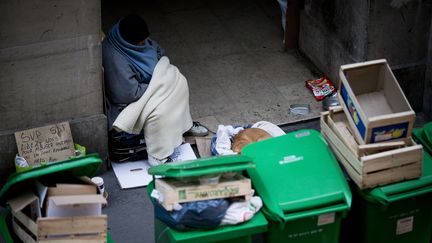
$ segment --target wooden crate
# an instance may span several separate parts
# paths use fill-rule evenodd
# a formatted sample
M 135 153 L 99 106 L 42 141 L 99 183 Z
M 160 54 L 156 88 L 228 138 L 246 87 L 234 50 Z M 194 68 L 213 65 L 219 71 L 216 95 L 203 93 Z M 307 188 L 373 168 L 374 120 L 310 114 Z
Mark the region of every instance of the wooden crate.
M 45 242 L 84 242 L 95 243 L 106 242 L 107 234 L 107 215 L 93 216 L 59 217 L 57 218 L 38 218 L 36 223 L 21 212 L 12 213 L 13 218 L 12 225 L 14 231 L 20 239 L 27 243 L 40 242 L 40 243 Z
M 341 107 L 337 107 L 327 112 L 323 112 L 321 116 L 321 133 L 326 139 L 339 160 L 353 181 L 362 189 L 388 184 L 408 179 L 420 177 L 422 173 L 422 146 L 415 144 L 411 138 L 406 144 L 403 142 L 393 142 L 363 145 L 359 145 L 355 140 L 345 115 Z
M 251 180 L 241 175 L 237 174 L 232 178 L 221 178 L 219 183 L 212 185 L 200 184 L 198 180 L 187 181 L 183 181 L 173 178 L 156 179 L 155 184 L 155 189 L 161 193 L 164 199 L 161 206 L 168 210 L 172 210 L 175 203 L 180 203 L 203 200 L 243 196 L 248 200 L 251 196 Z
M 353 129 L 353 134 L 359 144 L 364 144 L 396 140 L 408 142 L 410 138 L 415 118 L 415 113 L 412 109 L 390 68 L 385 59 L 345 65 L 341 66 L 339 74 L 340 79 L 338 96 L 349 122 Z

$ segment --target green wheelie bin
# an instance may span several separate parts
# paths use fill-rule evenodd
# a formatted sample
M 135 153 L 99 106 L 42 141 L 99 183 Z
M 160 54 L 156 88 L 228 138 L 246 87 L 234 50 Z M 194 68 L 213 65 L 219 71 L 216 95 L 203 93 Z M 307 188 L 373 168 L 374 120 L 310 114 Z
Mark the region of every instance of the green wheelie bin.
M 386 242 L 399 243 L 426 243 L 430 242 L 432 222 L 432 157 L 424 150 L 423 157 L 423 172 L 422 177 L 397 183 L 387 185 L 365 190 L 360 190 L 353 185 L 353 204 L 347 220 L 348 229 L 343 231 L 348 233 L 344 238 L 347 242 L 376 243 Z
M 163 242 L 196 243 L 201 242 L 240 243 L 252 243 L 252 239 L 253 235 L 265 232 L 267 229 L 267 221 L 261 212 L 257 212 L 252 219 L 246 222 L 236 225 L 221 226 L 215 229 L 209 230 L 178 231 L 167 226 L 167 225 L 155 218 L 155 243 Z M 169 163 L 157 166 L 151 167 L 148 172 L 155 176 L 173 177 L 177 178 L 196 177 L 210 174 L 214 174 L 228 172 L 239 172 L 239 173 L 255 166 L 249 157 L 238 155 L 231 155 L 229 156 L 219 156 L 188 161 Z M 147 186 L 147 191 L 149 196 L 155 187 L 155 179 Z
M 413 136 L 416 141 L 422 144 L 424 149 L 428 154 L 432 156 L 432 122 L 429 122 L 422 127 L 423 128 L 418 128 L 413 130 Z M 432 243 L 432 232 L 430 242 Z M 431 225 L 431 233 L 432 231 L 432 223 Z
M 57 162 L 25 171 L 12 174 L 0 191 L 0 204 L 4 209 L 0 214 L 0 234 L 3 241 L 7 243 L 18 242 L 20 241 L 15 235 L 11 226 L 12 222 L 11 209 L 7 203 L 8 198 L 20 194 L 25 188 L 29 188 L 33 183 L 34 180 L 49 181 L 55 182 L 68 180 L 68 178 L 75 177 L 86 176 L 90 177 L 97 173 L 102 162 L 101 158 L 96 154 L 92 154 L 86 156 Z M 107 242 L 112 242 L 112 241 L 108 233 L 107 236 Z M 37 242 L 34 238 L 32 242 Z
M 323 137 L 316 130 L 301 130 L 278 137 L 247 145 L 242 151 L 242 154 L 252 158 L 256 167 L 247 170 L 256 191 L 263 201 L 263 212 L 269 222 L 268 230 L 265 236 L 265 243 L 287 242 L 316 243 L 339 243 L 340 228 L 342 219 L 350 208 L 351 202 L 351 192 L 341 169 Z
M 416 141 L 422 144 L 423 148 L 431 155 L 432 155 L 432 122 L 430 122 L 426 124 L 421 128 L 418 128 L 413 130 L 413 136 Z

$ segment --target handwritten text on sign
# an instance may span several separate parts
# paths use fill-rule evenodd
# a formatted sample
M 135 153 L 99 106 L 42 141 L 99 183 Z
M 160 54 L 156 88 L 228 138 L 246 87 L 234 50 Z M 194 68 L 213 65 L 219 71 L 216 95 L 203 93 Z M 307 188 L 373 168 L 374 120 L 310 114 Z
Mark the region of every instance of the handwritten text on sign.
M 15 134 L 19 155 L 25 158 L 30 166 L 67 159 L 75 153 L 70 127 L 68 122 L 64 122 L 58 124 L 16 132 Z

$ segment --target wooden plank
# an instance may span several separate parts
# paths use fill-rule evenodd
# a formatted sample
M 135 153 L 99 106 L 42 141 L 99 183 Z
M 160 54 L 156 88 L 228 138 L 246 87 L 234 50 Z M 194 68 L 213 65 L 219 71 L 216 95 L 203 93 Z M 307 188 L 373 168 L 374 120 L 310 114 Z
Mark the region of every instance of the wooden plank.
M 355 139 L 349 128 L 348 120 L 343 112 L 338 112 L 340 113 L 330 113 L 330 114 L 327 118 L 327 123 L 331 130 L 338 136 L 340 140 L 342 140 L 347 147 L 355 154 L 357 155 L 358 153 L 358 144 Z
M 399 141 L 395 142 L 387 142 L 370 144 L 360 145 L 358 147 L 358 152 L 359 156 L 361 156 L 372 153 L 381 152 L 387 150 L 396 149 L 405 146 L 405 141 Z
M 374 127 L 386 125 L 391 121 L 392 124 L 404 122 L 408 120 L 415 119 L 415 115 L 414 111 L 404 111 L 406 112 L 401 112 L 388 114 L 377 116 L 371 117 L 370 120 L 371 124 Z
M 37 220 L 38 228 L 38 239 L 44 239 L 48 236 L 57 234 L 62 235 L 97 234 L 106 234 L 107 228 L 107 215 L 101 215 L 99 216 L 83 216 L 71 217 L 49 218 L 40 218 Z
M 20 211 L 15 212 L 12 210 L 11 210 L 13 217 L 23 225 L 33 234 L 36 236 L 37 235 L 38 227 L 36 223 L 26 215 Z
M 222 176 L 217 184 L 200 184 L 198 179 L 190 181 L 179 181 L 181 180 L 167 178 L 163 179 L 156 179 L 155 187 L 164 197 L 164 202 L 161 204 L 168 210 L 172 210 L 173 204 L 187 202 L 212 199 L 233 197 L 250 195 L 252 190 L 250 179 L 238 174 L 232 178 L 223 178 Z
M 374 60 L 365 62 L 361 62 L 352 64 L 349 64 L 343 65 L 339 68 L 343 71 L 350 69 L 363 68 L 369 66 L 380 64 L 385 64 L 387 63 L 386 59 L 377 59 L 379 60 Z
M 418 166 L 422 167 L 421 166 L 423 155 L 422 150 L 422 146 L 418 145 L 407 147 L 394 150 L 387 151 L 362 157 L 361 159 L 363 163 L 364 169 L 364 173 L 372 173 L 370 172 L 401 166 L 406 164 L 410 164 L 418 162 Z
M 334 115 L 332 114 L 343 112 L 343 110 L 342 106 L 338 105 L 339 106 L 335 106 L 329 107 L 329 113 L 328 115 L 332 117 Z M 327 116 L 327 114 L 324 115 Z
M 106 239 L 106 235 L 100 234 L 102 235 L 94 236 L 80 236 L 75 238 L 73 237 L 69 238 L 65 237 L 60 237 L 62 238 L 57 237 L 42 239 L 37 242 L 42 243 L 54 243 L 52 242 L 59 243 L 98 243 L 107 242 Z
M 201 158 L 211 157 L 212 156 L 210 146 L 211 148 L 211 137 L 197 137 L 196 139 L 196 143 L 199 154 Z
M 187 143 L 192 144 L 190 145 L 196 144 L 196 137 L 192 136 L 184 136 L 185 143 Z
M 361 106 L 366 116 L 369 118 L 376 116 L 386 115 L 393 114 L 393 112 L 386 98 L 382 92 L 369 92 L 371 93 L 367 93 L 359 95 L 356 98 Z
M 16 219 L 15 217 L 12 221 L 12 226 L 14 230 L 15 233 L 22 242 L 29 243 L 36 243 L 32 236 L 31 236 L 23 229 L 20 226 L 15 220 Z
M 416 163 L 410 164 L 405 166 L 397 167 L 380 171 L 375 173 L 367 174 L 369 175 L 364 176 L 363 180 L 364 188 L 369 188 L 381 185 L 386 185 L 392 183 L 401 181 L 420 177 L 422 173 L 422 168 Z
M 337 150 L 341 153 L 355 170 L 356 170 L 357 174 L 361 175 L 362 173 L 362 162 L 358 160 L 357 155 L 356 155 L 348 148 L 346 144 L 344 144 L 330 128 L 325 122 L 321 122 L 321 131 L 325 133 L 329 139 L 334 145 L 336 151 Z

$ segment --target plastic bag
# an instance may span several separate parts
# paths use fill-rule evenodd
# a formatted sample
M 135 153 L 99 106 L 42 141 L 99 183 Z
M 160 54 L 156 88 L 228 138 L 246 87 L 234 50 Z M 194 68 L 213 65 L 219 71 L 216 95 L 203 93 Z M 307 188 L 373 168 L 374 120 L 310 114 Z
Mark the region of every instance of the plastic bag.
M 28 163 L 25 159 L 25 158 L 20 156 L 17 154 L 16 153 L 15 160 L 15 167 L 17 172 L 19 172 L 31 169 L 33 167 L 30 167 Z
M 259 128 L 264 130 L 269 133 L 272 137 L 276 137 L 280 136 L 285 135 L 285 132 L 278 126 L 270 122 L 266 121 L 260 121 L 252 125 L 252 128 Z
M 313 94 L 316 100 L 319 101 L 323 100 L 328 96 L 332 95 L 336 90 L 334 86 L 330 80 L 326 77 L 325 76 L 319 79 L 305 81 L 305 86 L 312 91 Z
M 231 204 L 227 210 L 225 215 L 221 223 L 221 225 L 233 225 L 241 223 L 249 220 L 253 217 L 255 213 L 259 211 L 262 206 L 262 201 L 260 197 L 256 196 L 253 196 L 250 201 L 235 202 L 231 203 Z
M 212 155 L 223 155 L 236 154 L 232 149 L 232 141 L 236 134 L 245 129 L 253 127 L 255 128 L 259 128 L 264 130 L 274 137 L 280 136 L 286 134 L 283 130 L 276 125 L 266 121 L 260 121 L 252 125 L 249 124 L 244 126 L 235 126 L 227 125 L 229 126 L 219 125 L 218 130 L 215 136 L 212 137 L 211 142 L 210 149 Z
M 235 127 L 228 125 L 229 126 L 219 125 L 218 128 L 216 135 L 214 146 L 215 147 L 211 149 L 214 155 L 224 155 L 235 154 L 232 150 L 232 143 L 231 139 L 239 132 L 245 128 L 243 127 Z
M 160 220 L 166 224 L 171 228 L 182 231 L 196 229 L 211 229 L 215 228 L 219 226 L 229 206 L 229 202 L 225 199 L 215 199 L 211 200 L 206 200 L 184 203 L 180 204 L 181 206 L 180 210 L 176 211 L 167 211 L 163 206 L 156 202 L 154 202 L 155 210 L 155 217 Z

